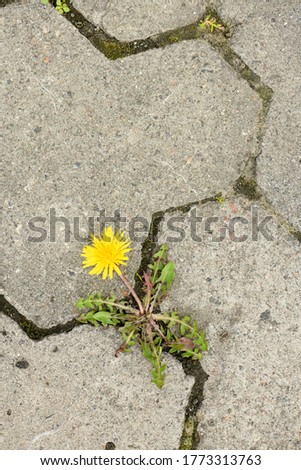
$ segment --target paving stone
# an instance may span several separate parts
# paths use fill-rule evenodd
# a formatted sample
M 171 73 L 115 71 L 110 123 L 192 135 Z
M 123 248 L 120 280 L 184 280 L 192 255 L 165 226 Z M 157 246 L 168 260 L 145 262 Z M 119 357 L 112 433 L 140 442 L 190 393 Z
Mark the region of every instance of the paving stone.
M 257 161 L 257 175 L 258 183 L 264 190 L 270 203 L 297 229 L 301 232 L 301 200 L 300 196 L 301 176 L 301 155 L 300 151 L 301 133 L 301 88 L 298 90 L 291 89 L 289 97 L 287 92 L 276 94 L 267 120 L 268 127 L 264 141 L 262 153 Z M 286 91 L 290 88 L 285 87 Z
M 103 209 L 110 218 L 118 208 L 127 221 L 121 226 L 128 232 L 133 232 L 129 223 L 136 216 L 144 217 L 149 225 L 152 212 L 203 198 L 229 188 L 239 175 L 240 168 L 256 147 L 257 118 L 260 108 L 259 98 L 206 43 L 199 41 L 184 42 L 164 49 L 155 50 L 113 62 L 106 59 L 71 25 L 52 9 L 39 6 L 10 7 L 3 8 L 3 22 L 6 47 L 4 53 L 5 75 L 5 158 L 7 167 L 4 212 L 7 218 L 6 253 L 6 296 L 21 312 L 41 327 L 67 321 L 74 316 L 72 306 L 78 297 L 100 289 L 100 280 L 81 271 L 80 253 L 84 243 L 75 234 L 74 222 L 80 224 L 79 235 L 88 237 L 88 217 L 94 218 L 96 234 L 99 226 L 96 218 Z M 140 262 L 140 244 L 138 240 L 133 245 L 135 252 L 126 271 L 131 279 Z M 119 297 L 122 290 L 118 283 L 112 282 L 105 285 L 107 294 L 115 287 Z M 54 217 L 66 217 L 70 224 L 70 238 L 68 225 Z M 148 234 L 146 226 L 140 240 Z
M 264 82 L 274 90 L 273 102 L 267 120 L 267 130 L 263 144 L 262 153 L 257 163 L 258 183 L 266 192 L 269 201 L 296 229 L 301 230 L 301 204 L 300 200 L 301 170 L 300 148 L 301 134 L 301 60 L 299 51 L 301 47 L 301 4 L 298 0 L 280 2 L 276 0 L 265 2 L 254 0 L 250 2 L 225 0 L 215 2 L 221 15 L 232 23 L 238 23 L 237 29 L 231 41 L 231 46 L 255 72 L 259 74 Z
M 301 449 L 300 430 L 300 334 L 301 250 L 300 243 L 275 222 L 264 210 L 243 199 L 239 198 L 225 201 L 224 205 L 218 203 L 207 203 L 177 220 L 177 227 L 184 230 L 185 238 L 172 244 L 171 237 L 179 238 L 179 234 L 167 228 L 167 220 L 162 224 L 161 241 L 165 240 L 171 248 L 169 258 L 174 261 L 177 269 L 174 283 L 163 307 L 189 313 L 204 327 L 209 344 L 209 350 L 203 361 L 203 366 L 209 377 L 205 384 L 203 404 L 198 414 L 200 439 L 199 449 Z M 260 224 L 265 227 L 265 236 L 255 229 Z M 193 220 L 196 225 L 195 236 L 190 235 Z M 202 221 L 195 218 L 202 217 Z
M 74 0 L 72 4 L 89 20 L 94 24 L 104 29 L 108 33 L 123 41 L 127 41 L 146 38 L 148 36 L 189 24 L 194 22 L 202 16 L 205 10 L 206 4 L 205 0 L 167 0 L 163 1 L 157 0 L 146 0 L 142 2 L 138 0 Z
M 4 352 L 1 363 L 3 382 L 2 396 L 5 409 L 3 420 L 4 424 L 2 449 L 104 449 L 108 442 L 113 443 L 117 449 L 178 449 L 180 441 L 187 402 L 194 379 L 185 375 L 179 362 L 167 354 L 165 359 L 168 364 L 165 386 L 160 391 L 151 381 L 147 362 L 141 355 L 140 351 L 136 350 L 131 354 L 121 354 L 118 358 L 114 356 L 115 351 L 120 345 L 121 337 L 111 329 L 80 327 L 66 334 L 48 337 L 39 342 L 33 342 L 23 333 L 15 323 L 2 315 L 1 324 Z

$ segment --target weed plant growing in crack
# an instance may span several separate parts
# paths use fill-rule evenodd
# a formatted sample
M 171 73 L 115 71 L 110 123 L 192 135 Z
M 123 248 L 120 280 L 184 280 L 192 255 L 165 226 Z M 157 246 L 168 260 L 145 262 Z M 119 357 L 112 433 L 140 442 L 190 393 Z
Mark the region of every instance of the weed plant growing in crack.
M 104 229 L 101 237 L 92 236 L 92 245 L 85 246 L 82 253 L 84 268 L 93 268 L 88 274 L 95 275 L 102 275 L 102 279 L 112 278 L 114 273 L 118 275 L 130 293 L 131 299 L 117 301 L 115 295 L 105 299 L 101 293 L 94 293 L 77 301 L 76 307 L 81 310 L 86 310 L 76 319 L 82 323 L 89 323 L 95 326 L 101 325 L 105 327 L 112 325 L 118 329 L 122 336 L 123 342 L 116 352 L 116 356 L 122 352 L 131 352 L 131 348 L 136 344 L 140 344 L 143 354 L 150 362 L 152 366 L 151 373 L 153 381 L 160 389 L 164 384 L 166 365 L 162 363 L 162 352 L 176 353 L 193 360 L 201 360 L 204 352 L 207 348 L 204 331 L 200 330 L 196 322 L 191 319 L 189 315 L 180 316 L 177 311 L 167 312 L 161 312 L 159 304 L 166 295 L 174 279 L 174 263 L 168 261 L 167 255 L 168 249 L 164 243 L 153 256 L 147 270 L 142 277 L 144 295 L 141 299 L 121 270 L 119 265 L 125 265 L 128 260 L 127 252 L 131 251 L 129 240 L 119 230 L 115 235 L 111 226 Z
M 207 15 L 203 21 L 201 21 L 199 25 L 201 29 L 205 29 L 212 33 L 213 32 L 216 30 L 224 31 L 224 26 L 223 28 L 222 24 L 217 23 L 217 20 L 209 14 L 210 15 Z

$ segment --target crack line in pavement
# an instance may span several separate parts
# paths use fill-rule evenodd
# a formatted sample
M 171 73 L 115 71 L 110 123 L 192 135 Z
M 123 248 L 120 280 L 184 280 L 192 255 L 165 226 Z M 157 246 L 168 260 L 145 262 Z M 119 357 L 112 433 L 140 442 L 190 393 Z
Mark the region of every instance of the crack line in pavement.
M 186 406 L 184 423 L 180 443 L 179 450 L 189 450 L 196 449 L 199 441 L 199 435 L 197 431 L 198 420 L 196 415 L 203 401 L 203 395 L 204 385 L 209 376 L 207 375 L 199 361 L 192 361 L 188 358 L 184 358 L 178 354 L 172 355 L 179 360 L 186 375 L 194 377 L 195 381 L 190 392 L 187 406 Z M 160 226 L 164 219 L 164 215 L 176 212 L 181 212 L 184 214 L 190 211 L 193 207 L 203 205 L 209 202 L 216 202 L 221 195 L 221 192 L 216 195 L 197 201 L 175 207 L 171 207 L 162 211 L 155 212 L 152 216 L 149 232 L 147 237 L 142 244 L 141 253 L 141 262 L 139 267 L 135 276 L 135 290 L 141 298 L 143 292 L 143 283 L 142 279 L 143 273 L 151 262 L 153 255 L 158 247 L 158 238 L 160 230 Z
M 205 19 L 207 15 L 214 16 L 223 27 L 223 32 L 221 34 L 225 37 L 230 37 L 232 32 L 229 26 L 222 20 L 214 9 L 210 7 L 206 9 L 205 14 L 200 17 L 196 22 L 180 27 L 150 36 L 144 39 L 140 39 L 129 41 L 121 41 L 107 33 L 106 31 L 96 26 L 91 22 L 68 1 L 67 2 L 70 12 L 64 14 L 64 17 L 85 37 L 90 41 L 93 46 L 105 55 L 108 59 L 113 60 L 144 52 L 148 50 L 161 48 L 186 40 L 191 40 L 201 38 L 207 36 L 207 32 L 199 27 L 199 23 Z M 49 2 L 54 8 L 56 4 L 56 0 L 49 0 Z
M 278 222 L 294 237 L 299 241 L 301 240 L 301 232 L 296 229 L 265 200 L 257 183 L 256 161 L 262 152 L 262 144 L 266 129 L 266 120 L 272 100 L 273 90 L 263 82 L 260 78 L 228 44 L 228 39 L 232 37 L 234 30 L 219 15 L 213 7 L 207 7 L 203 16 L 194 23 L 142 39 L 125 42 L 120 41 L 89 21 L 67 0 L 70 12 L 63 15 L 67 20 L 101 52 L 109 59 L 114 60 L 143 52 L 155 48 L 162 48 L 185 40 L 202 39 L 207 41 L 223 58 L 233 69 L 241 79 L 245 80 L 248 84 L 260 97 L 262 104 L 262 108 L 258 117 L 257 148 L 245 163 L 241 174 L 234 184 L 234 191 L 236 195 L 241 194 L 251 200 L 262 200 L 262 205 L 277 218 Z M 216 30 L 213 34 L 199 28 L 199 23 L 209 15 L 214 18 L 223 26 L 223 31 Z M 12 3 L 19 3 L 18 0 L 1 0 L 1 6 Z M 54 7 L 57 0 L 49 0 L 50 4 Z M 160 211 L 156 217 L 160 217 Z
M 294 237 L 301 243 L 301 232 L 293 228 L 267 201 L 257 183 L 256 166 L 256 160 L 261 153 L 266 127 L 266 120 L 273 96 L 273 90 L 262 82 L 260 76 L 256 74 L 228 44 L 228 40 L 232 34 L 230 27 L 223 21 L 215 10 L 211 8 L 207 8 L 204 15 L 194 23 L 148 37 L 149 38 L 125 42 L 120 41 L 103 30 L 98 28 L 84 17 L 74 6 L 67 1 L 70 12 L 64 15 L 67 20 L 101 52 L 110 60 L 114 60 L 143 52 L 156 48 L 162 48 L 185 40 L 202 39 L 207 41 L 223 58 L 233 69 L 260 97 L 262 106 L 258 119 L 257 148 L 255 154 L 250 156 L 240 176 L 234 184 L 233 189 L 235 195 L 244 195 L 247 199 L 257 201 L 278 220 L 281 225 Z M 195 450 L 199 439 L 197 431 L 197 419 L 196 414 L 200 407 L 203 399 L 203 388 L 208 376 L 204 371 L 200 362 L 194 363 L 186 358 L 176 356 L 181 363 L 186 375 L 191 375 L 196 379 L 191 391 L 185 414 L 185 420 L 181 438 L 180 449 Z M 166 213 L 177 212 L 187 213 L 192 207 L 217 200 L 218 195 L 198 201 L 156 212 L 152 216 L 149 233 L 142 245 L 140 265 L 135 276 L 135 289 L 141 296 L 143 286 L 141 277 L 150 262 L 154 252 L 158 245 L 158 237 L 161 223 Z M 25 317 L 1 295 L 0 304 L 0 310 L 7 316 L 16 322 L 31 340 L 40 340 L 47 336 L 70 331 L 76 326 L 81 326 L 75 319 L 49 328 L 43 328 L 39 327 Z M 208 15 L 214 16 L 224 28 L 223 32 L 208 33 L 200 29 L 199 24 Z M 11 0 L 1 1 L 0 6 L 12 3 L 18 3 Z M 51 5 L 55 6 L 56 0 L 50 0 Z
M 196 414 L 200 407 L 203 399 L 203 391 L 205 382 L 208 377 L 199 361 L 192 361 L 188 358 L 183 358 L 179 355 L 172 355 L 180 361 L 183 369 L 186 375 L 194 376 L 195 381 L 191 390 L 185 412 L 184 425 L 180 441 L 180 449 L 195 449 L 199 441 L 199 436 L 197 430 L 197 419 Z M 141 298 L 143 291 L 143 284 L 141 280 L 143 273 L 151 262 L 152 257 L 158 245 L 158 237 L 160 229 L 160 225 L 164 218 L 165 214 L 177 212 L 187 213 L 192 207 L 206 204 L 217 200 L 222 194 L 219 193 L 214 196 L 210 197 L 183 205 L 170 207 L 165 210 L 153 213 L 150 225 L 148 236 L 142 244 L 140 265 L 135 275 L 135 290 Z M 39 327 L 33 322 L 20 313 L 2 294 L 0 297 L 0 311 L 5 315 L 17 323 L 24 333 L 31 339 L 37 341 L 41 340 L 45 337 L 70 331 L 75 327 L 84 325 L 77 322 L 75 318 L 64 324 L 59 324 L 49 328 L 43 328 Z
M 54 326 L 48 328 L 44 328 L 38 327 L 35 323 L 28 319 L 23 315 L 6 299 L 4 295 L 0 295 L 0 311 L 5 315 L 17 323 L 23 332 L 31 339 L 37 341 L 42 340 L 44 337 L 65 332 L 68 332 L 80 324 L 75 320 L 77 319 L 73 319 L 64 324 L 58 324 Z
M 256 178 L 250 178 L 242 174 L 236 181 L 232 189 L 235 196 L 243 196 L 250 201 L 255 201 L 265 210 L 270 213 L 283 228 L 287 232 L 298 241 L 301 243 L 301 232 L 292 225 L 287 220 L 284 216 L 277 212 L 266 196 L 263 191 L 256 182 Z M 227 193 L 231 196 L 231 190 Z

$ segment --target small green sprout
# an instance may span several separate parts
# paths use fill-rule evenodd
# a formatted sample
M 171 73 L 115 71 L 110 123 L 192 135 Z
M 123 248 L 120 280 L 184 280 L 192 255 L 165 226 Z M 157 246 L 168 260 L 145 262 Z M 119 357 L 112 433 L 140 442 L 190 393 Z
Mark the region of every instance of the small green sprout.
M 65 12 L 66 13 L 70 12 L 70 9 L 67 4 L 65 0 L 56 0 L 56 4 L 55 8 L 62 16 Z M 41 2 L 44 6 L 45 5 L 49 3 L 49 0 L 41 0 Z
M 225 199 L 222 195 L 218 195 L 216 196 L 215 197 L 216 201 L 217 201 L 221 204 L 223 205 L 225 201 Z
M 164 243 L 153 256 L 146 272 L 143 273 L 143 277 L 138 276 L 143 285 L 141 299 L 117 265 L 128 259 L 125 255 L 129 250 L 129 240 L 125 239 L 122 233 L 113 234 L 112 227 L 105 229 L 100 239 L 93 237 L 93 246 L 84 246 L 82 255 L 85 259 L 83 267 L 91 267 L 95 265 L 90 274 L 103 274 L 103 279 L 113 276 L 114 271 L 121 279 L 131 294 L 132 298 L 118 300 L 113 296 L 105 299 L 100 293 L 92 294 L 85 298 L 79 299 L 76 304 L 77 309 L 85 311 L 77 318 L 79 322 L 96 326 L 115 326 L 121 334 L 123 341 L 115 353 L 130 352 L 134 345 L 139 344 L 144 356 L 150 363 L 152 367 L 151 371 L 152 381 L 160 388 L 164 386 L 166 364 L 162 363 L 162 355 L 164 351 L 194 360 L 201 360 L 207 347 L 204 331 L 200 330 L 196 322 L 188 315 L 180 315 L 175 311 L 161 311 L 160 302 L 165 298 L 174 278 L 174 263 L 168 261 L 167 256 L 168 248 Z
M 215 31 L 213 30 L 221 30 L 221 32 L 224 28 L 222 25 L 222 24 L 217 23 L 217 19 L 213 17 L 210 16 L 212 15 L 207 15 L 203 22 L 202 20 L 199 25 L 201 29 L 205 29 L 205 28 L 211 32 L 211 33 Z

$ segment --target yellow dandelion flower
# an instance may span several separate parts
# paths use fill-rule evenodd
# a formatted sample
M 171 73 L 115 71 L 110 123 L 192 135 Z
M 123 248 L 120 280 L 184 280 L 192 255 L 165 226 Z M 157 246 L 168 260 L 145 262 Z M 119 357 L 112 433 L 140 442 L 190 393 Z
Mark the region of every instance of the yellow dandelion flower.
M 125 254 L 131 250 L 130 246 L 130 240 L 123 235 L 125 233 L 118 231 L 115 236 L 111 225 L 103 230 L 101 238 L 98 238 L 92 234 L 93 246 L 84 246 L 81 256 L 86 258 L 83 262 L 83 267 L 86 268 L 93 266 L 95 267 L 88 273 L 91 275 L 102 273 L 102 278 L 106 279 L 108 275 L 112 279 L 114 270 L 120 277 L 121 273 L 118 265 L 125 265 L 128 258 Z

